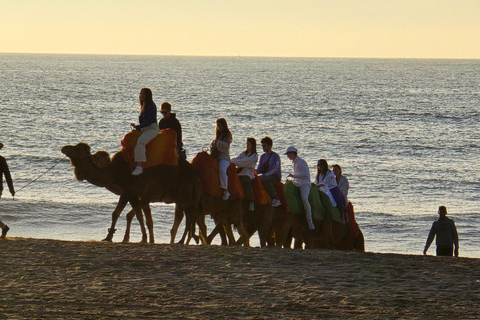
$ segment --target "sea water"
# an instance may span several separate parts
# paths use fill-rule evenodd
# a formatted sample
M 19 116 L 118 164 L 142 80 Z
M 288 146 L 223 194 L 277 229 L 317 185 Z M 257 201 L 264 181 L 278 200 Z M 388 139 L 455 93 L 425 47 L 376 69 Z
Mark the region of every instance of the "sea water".
M 138 94 L 142 87 L 151 87 L 157 107 L 164 101 L 169 101 L 182 124 L 185 147 L 189 160 L 209 144 L 214 136 L 215 119 L 225 117 L 234 136 L 230 155 L 235 156 L 244 150 L 246 137 L 272 137 L 274 150 L 282 156 L 283 181 L 292 170 L 291 163 L 283 153 L 288 146 L 294 145 L 309 165 L 312 182 L 315 176 L 317 159 L 324 158 L 331 164 L 339 163 L 350 182 L 349 198 L 355 207 L 357 221 L 364 234 L 366 251 L 421 254 L 432 222 L 437 219 L 437 208 L 445 204 L 459 231 L 461 256 L 480 257 L 479 195 L 480 191 L 480 60 L 309 59 L 291 58 L 203 57 L 60 55 L 0 54 L 0 140 L 6 146 L 0 152 L 7 160 L 18 192 L 13 200 L 5 184 L 0 206 L 0 219 L 11 227 L 9 236 L 77 240 L 102 240 L 106 235 L 118 197 L 104 189 L 75 180 L 70 162 L 60 151 L 63 145 L 89 142 L 93 153 L 101 149 L 113 153 L 120 151 L 120 140 L 130 130 L 129 123 L 138 121 Z M 159 203 L 152 205 L 157 243 L 168 243 L 173 219 L 173 205 Z M 114 241 L 122 241 L 128 206 L 118 222 Z M 133 222 L 131 241 L 140 241 L 141 235 L 138 224 Z M 257 234 L 251 244 L 258 245 Z M 434 243 L 428 253 L 435 254 Z

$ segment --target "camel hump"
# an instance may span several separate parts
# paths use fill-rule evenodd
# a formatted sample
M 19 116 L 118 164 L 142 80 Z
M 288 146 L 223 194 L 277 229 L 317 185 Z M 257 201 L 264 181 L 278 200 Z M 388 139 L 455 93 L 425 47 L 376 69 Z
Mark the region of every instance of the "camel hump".
M 204 151 L 198 153 L 192 160 L 192 165 L 198 173 L 202 181 L 205 193 L 217 198 L 222 198 L 223 192 L 220 187 L 219 166 L 218 160 L 206 152 Z M 227 169 L 228 183 L 228 190 L 230 193 L 230 200 L 244 199 L 245 193 L 240 178 L 236 172 L 236 166 L 232 162 Z
M 169 128 L 160 130 L 157 136 L 147 144 L 146 149 L 147 162 L 143 166 L 144 169 L 148 168 L 152 166 L 162 164 L 176 166 L 178 165 L 178 157 L 176 145 L 176 134 L 175 130 Z M 136 143 L 142 132 L 134 130 L 128 133 L 122 138 L 121 143 L 122 147 L 121 151 L 125 160 L 130 164 L 132 171 L 135 166 L 134 157 L 134 151 Z

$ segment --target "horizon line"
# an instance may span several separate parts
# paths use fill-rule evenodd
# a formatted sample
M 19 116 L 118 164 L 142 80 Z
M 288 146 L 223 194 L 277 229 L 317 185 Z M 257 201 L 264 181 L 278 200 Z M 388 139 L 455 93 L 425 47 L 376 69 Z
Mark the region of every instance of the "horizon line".
M 37 55 L 56 55 L 101 56 L 126 56 L 149 57 L 194 57 L 217 58 L 262 58 L 285 59 L 370 59 L 393 60 L 480 60 L 480 57 L 475 58 L 429 57 L 372 57 L 350 56 L 340 56 L 336 57 L 330 56 L 277 56 L 233 55 L 196 55 L 178 54 L 174 55 L 164 54 L 143 54 L 121 53 L 63 53 L 41 52 L 2 52 L 0 54 Z

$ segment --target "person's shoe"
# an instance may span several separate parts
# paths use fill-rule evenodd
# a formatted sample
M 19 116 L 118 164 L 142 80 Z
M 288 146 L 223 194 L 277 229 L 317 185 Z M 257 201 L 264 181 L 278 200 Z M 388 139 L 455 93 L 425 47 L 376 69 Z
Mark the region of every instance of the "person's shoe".
M 274 198 L 272 202 L 272 205 L 273 207 L 277 207 L 281 205 L 281 203 L 278 198 Z
M 226 189 L 223 194 L 222 199 L 223 200 L 225 201 L 229 199 L 230 195 L 230 194 Z
M 10 229 L 9 227 L 5 225 L 3 229 L 2 230 L 1 239 L 2 237 L 2 239 L 6 237 L 7 233 Z
M 250 201 L 249 206 L 249 211 L 254 211 L 255 210 L 254 203 L 253 201 Z
M 143 170 L 141 166 L 137 166 L 133 172 L 132 171 L 132 175 L 136 176 L 142 174 L 143 172 Z
M 308 220 L 308 225 L 310 230 L 314 230 L 315 228 L 315 224 L 314 226 L 313 220 Z

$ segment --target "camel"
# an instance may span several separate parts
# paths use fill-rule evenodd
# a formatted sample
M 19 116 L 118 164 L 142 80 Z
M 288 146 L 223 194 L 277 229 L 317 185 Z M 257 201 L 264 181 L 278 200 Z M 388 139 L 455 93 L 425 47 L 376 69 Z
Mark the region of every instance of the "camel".
M 80 143 L 74 146 L 70 145 L 64 146 L 61 150 L 70 160 L 73 167 L 75 176 L 78 181 L 86 180 L 96 186 L 103 187 L 120 196 L 117 205 L 112 214 L 112 221 L 111 226 L 108 230 L 108 234 L 104 241 L 112 241 L 116 223 L 126 204 L 130 203 L 133 209 L 127 215 L 127 227 L 123 241 L 128 243 L 131 222 L 135 214 L 139 221 L 142 232 L 142 242 L 147 242 L 147 236 L 143 221 L 142 208 L 145 215 L 149 232 L 150 243 L 154 243 L 153 222 L 149 203 L 156 202 L 174 203 L 187 215 L 187 224 L 189 231 L 192 231 L 199 207 L 202 186 L 202 182 L 189 162 L 182 159 L 178 159 L 178 166 L 164 165 L 158 165 L 145 169 L 143 174 L 132 177 L 129 165 L 125 160 L 121 152 L 117 152 L 109 161 L 104 160 L 110 156 L 104 151 L 91 155 L 89 145 L 85 143 Z
M 217 234 L 221 235 L 223 245 L 229 244 L 231 245 L 235 244 L 235 239 L 232 228 L 232 223 L 240 234 L 244 233 L 242 223 L 242 207 L 243 189 L 239 191 L 238 187 L 241 183 L 236 173 L 236 169 L 233 164 L 228 168 L 229 180 L 229 189 L 231 196 L 229 200 L 225 201 L 221 200 L 222 192 L 219 186 L 218 161 L 205 151 L 197 154 L 192 160 L 192 165 L 204 183 L 204 191 L 201 197 L 201 204 L 202 212 L 196 221 L 200 228 L 202 234 L 206 233 L 205 221 L 204 223 L 205 215 L 209 214 L 214 219 L 216 226 L 209 236 L 207 237 L 206 242 L 210 244 L 213 239 Z M 174 225 L 171 231 L 171 242 L 173 242 L 179 225 L 182 220 L 183 216 L 181 212 L 176 212 Z M 185 234 L 181 241 L 185 238 Z

